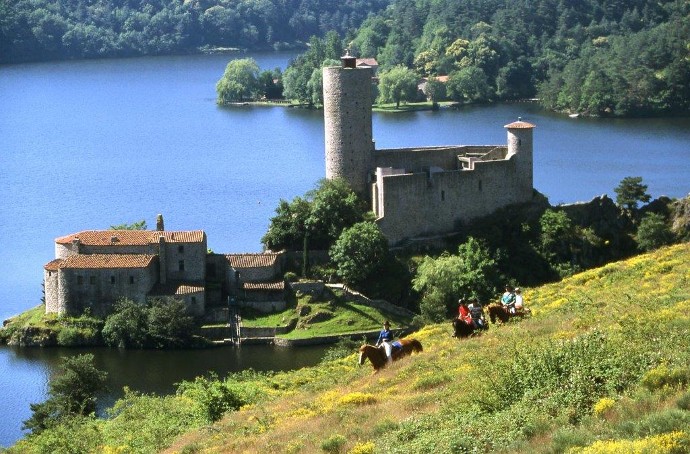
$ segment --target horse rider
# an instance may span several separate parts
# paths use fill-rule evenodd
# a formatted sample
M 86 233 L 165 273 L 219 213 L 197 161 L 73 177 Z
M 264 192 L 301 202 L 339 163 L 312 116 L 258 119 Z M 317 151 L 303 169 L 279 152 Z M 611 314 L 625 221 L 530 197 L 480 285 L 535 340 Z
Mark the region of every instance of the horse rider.
M 386 319 L 383 324 L 383 328 L 380 332 L 378 339 L 375 346 L 383 345 L 386 356 L 389 365 L 392 361 L 392 348 L 393 334 L 390 328 L 390 322 Z
M 524 300 L 522 295 L 521 290 L 518 286 L 516 289 L 515 287 L 515 304 L 514 306 L 517 313 L 519 313 L 523 312 L 524 308 Z
M 486 329 L 487 325 L 485 320 L 483 308 L 479 301 L 475 298 L 469 306 L 470 313 L 472 322 L 475 328 L 480 329 Z
M 466 300 L 461 299 L 457 302 L 459 303 L 458 316 L 457 318 L 467 324 L 473 326 L 471 313 Z
M 515 308 L 516 296 L 513 287 L 510 285 L 506 285 L 505 290 L 501 298 L 501 303 L 511 314 L 515 314 Z

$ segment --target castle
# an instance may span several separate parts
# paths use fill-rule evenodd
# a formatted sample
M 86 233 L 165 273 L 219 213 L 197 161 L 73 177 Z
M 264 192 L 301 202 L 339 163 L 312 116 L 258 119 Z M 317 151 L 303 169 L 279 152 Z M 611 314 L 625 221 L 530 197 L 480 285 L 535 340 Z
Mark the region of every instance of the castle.
M 347 55 L 341 58 L 342 65 L 323 68 L 326 179 L 341 178 L 347 181 L 356 192 L 370 202 L 380 228 L 391 244 L 397 244 L 412 238 L 438 235 L 458 231 L 462 224 L 491 213 L 500 208 L 513 204 L 531 201 L 533 196 L 533 124 L 519 120 L 507 125 L 507 145 L 445 146 L 376 150 L 372 136 L 372 69 L 357 66 L 355 57 Z
M 345 179 L 357 193 L 370 202 L 379 227 L 392 245 L 408 239 L 456 232 L 462 224 L 509 205 L 531 201 L 533 196 L 532 124 L 520 120 L 507 125 L 507 145 L 445 146 L 376 150 L 372 137 L 372 68 L 367 65 L 357 65 L 355 57 L 342 57 L 342 65 L 323 68 L 326 177 Z M 165 231 L 161 216 L 156 230 L 95 230 L 78 232 L 55 240 L 55 258 L 44 266 L 46 313 L 81 313 L 87 309 L 96 315 L 106 315 L 118 298 L 125 297 L 144 304 L 148 297 L 170 296 L 183 300 L 193 314 L 227 321 L 227 302 L 241 300 L 243 304 L 266 312 L 285 308 L 285 283 L 282 277 L 285 253 L 242 254 L 208 254 L 206 235 L 203 231 Z
M 165 231 L 160 215 L 157 230 L 88 230 L 55 239 L 55 259 L 44 265 L 44 284 L 46 313 L 80 314 L 87 310 L 96 315 L 103 316 L 108 314 L 117 300 L 123 297 L 144 304 L 149 297 L 173 297 L 183 300 L 191 313 L 213 321 L 228 321 L 228 303 L 241 300 L 243 305 L 267 312 L 285 308 L 285 283 L 282 277 L 285 253 L 235 254 L 208 254 L 206 233 L 202 230 L 184 231 Z

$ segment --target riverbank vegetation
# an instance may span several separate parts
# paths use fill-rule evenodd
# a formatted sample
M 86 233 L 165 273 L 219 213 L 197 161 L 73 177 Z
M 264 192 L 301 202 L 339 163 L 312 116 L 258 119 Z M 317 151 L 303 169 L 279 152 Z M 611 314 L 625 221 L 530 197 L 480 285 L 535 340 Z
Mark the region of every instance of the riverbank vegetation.
M 450 323 L 430 324 L 412 335 L 423 343 L 425 351 L 402 360 L 374 375 L 370 365 L 359 367 L 352 347 L 344 358 L 331 357 L 319 366 L 281 373 L 244 372 L 223 377 L 203 377 L 181 384 L 174 396 L 158 397 L 129 392 L 114 406 L 107 418 L 76 416 L 45 431 L 27 436 L 7 452 L 57 452 L 70 439 L 70 452 L 279 452 L 403 453 L 501 452 L 570 453 L 639 452 L 681 453 L 690 450 L 690 367 L 690 352 L 685 346 L 690 327 L 690 244 L 683 243 L 579 273 L 552 284 L 525 289 L 524 296 L 534 315 L 530 318 L 491 327 L 487 333 L 464 340 L 452 339 Z

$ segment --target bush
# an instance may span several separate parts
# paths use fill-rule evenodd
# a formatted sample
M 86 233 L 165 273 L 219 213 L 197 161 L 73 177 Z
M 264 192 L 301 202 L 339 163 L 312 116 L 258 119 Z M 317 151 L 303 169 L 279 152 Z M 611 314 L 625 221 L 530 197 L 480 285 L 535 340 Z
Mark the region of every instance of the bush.
M 665 387 L 669 387 L 681 385 L 686 385 L 690 379 L 690 369 L 686 368 L 681 368 L 669 369 L 666 365 L 661 365 L 645 373 L 641 380 L 641 384 L 650 391 L 658 390 Z
M 340 453 L 347 440 L 343 435 L 335 434 L 324 440 L 321 445 L 321 449 L 325 452 L 329 453 L 334 454 Z
M 201 416 L 208 422 L 214 422 L 219 420 L 225 412 L 239 409 L 242 405 L 246 403 L 239 395 L 236 390 L 231 389 L 227 384 L 219 380 L 215 374 L 211 374 L 210 378 L 198 377 L 192 382 L 182 382 L 178 387 L 177 394 L 191 399 L 199 404 L 202 410 Z

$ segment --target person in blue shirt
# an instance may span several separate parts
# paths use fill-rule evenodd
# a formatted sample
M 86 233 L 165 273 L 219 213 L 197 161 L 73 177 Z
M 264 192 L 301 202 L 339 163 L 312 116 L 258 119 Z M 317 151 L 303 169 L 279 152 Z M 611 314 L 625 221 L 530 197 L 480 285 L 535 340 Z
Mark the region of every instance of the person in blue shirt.
M 511 314 L 515 314 L 515 306 L 516 296 L 513 287 L 510 285 L 506 285 L 504 293 L 501 298 L 501 303 Z
M 393 334 L 390 328 L 390 321 L 386 320 L 383 325 L 383 329 L 381 330 L 377 341 L 375 346 L 383 345 L 386 355 L 388 364 L 392 362 L 392 348 Z

